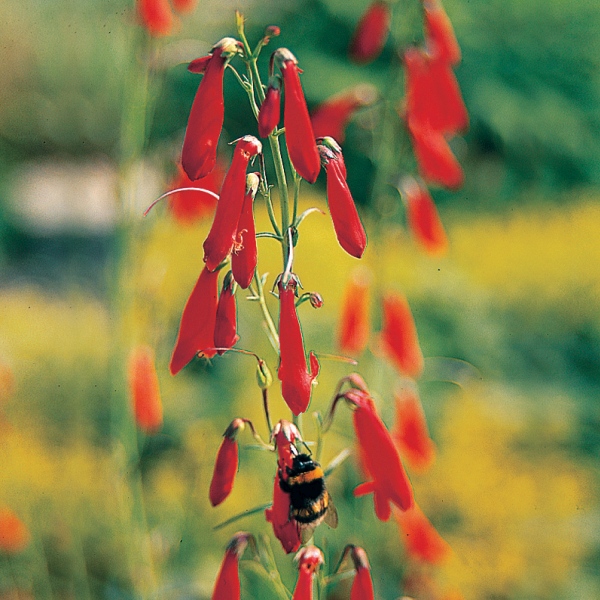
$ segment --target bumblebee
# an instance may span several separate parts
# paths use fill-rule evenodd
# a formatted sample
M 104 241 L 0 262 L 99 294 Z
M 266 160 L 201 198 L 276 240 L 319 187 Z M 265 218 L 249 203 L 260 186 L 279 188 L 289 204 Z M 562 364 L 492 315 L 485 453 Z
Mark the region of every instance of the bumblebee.
M 286 467 L 287 478 L 283 478 L 283 473 L 279 470 L 279 483 L 282 490 L 290 496 L 290 518 L 297 522 L 300 532 L 301 543 L 306 543 L 312 536 L 314 529 L 323 521 L 333 528 L 337 528 L 338 520 L 337 511 L 325 486 L 323 468 L 306 454 L 297 454 L 293 459 L 292 468 Z

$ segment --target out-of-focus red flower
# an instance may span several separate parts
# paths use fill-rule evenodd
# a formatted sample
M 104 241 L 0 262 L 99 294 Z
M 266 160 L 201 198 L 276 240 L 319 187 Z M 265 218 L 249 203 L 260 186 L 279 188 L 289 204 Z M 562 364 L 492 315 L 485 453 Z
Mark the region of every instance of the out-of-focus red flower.
M 209 491 L 209 498 L 212 506 L 216 506 L 222 503 L 229 495 L 232 491 L 239 461 L 238 453 L 237 434 L 245 428 L 245 423 L 243 419 L 236 418 L 230 424 L 223 435 L 223 440 L 217 454 L 212 478 Z
M 240 600 L 241 594 L 241 588 L 239 574 L 239 559 L 246 547 L 251 536 L 251 534 L 241 532 L 236 534 L 229 543 L 226 549 L 225 555 L 216 580 L 211 600 Z
M 290 159 L 297 173 L 310 183 L 315 183 L 321 167 L 321 163 L 306 103 L 299 76 L 299 70 L 295 56 L 287 48 L 279 48 L 273 55 L 272 60 L 279 68 L 282 74 L 284 86 L 284 124 L 286 132 L 286 142 Z
M 0 358 L 0 403 L 5 401 L 13 395 L 15 388 L 15 377 L 12 369 L 9 364 L 5 363 Z
M 423 4 L 424 8 L 425 28 L 425 34 L 427 47 L 429 52 L 441 60 L 451 65 L 455 65 L 459 63 L 461 59 L 461 51 L 454 32 L 452 24 L 441 3 L 437 0 L 426 0 Z
M 11 555 L 16 554 L 24 550 L 27 546 L 30 539 L 30 535 L 28 529 L 18 516 L 10 508 L 4 507 L 0 509 L 0 552 Z
M 462 167 L 454 155 L 444 135 L 428 127 L 421 127 L 409 124 L 409 129 L 419 172 L 422 178 L 431 184 L 436 184 L 449 189 L 458 189 L 463 184 L 464 178 Z
M 155 367 L 153 349 L 146 345 L 141 345 L 134 348 L 129 357 L 128 371 L 130 396 L 137 425 L 142 430 L 147 433 L 155 433 L 161 428 L 163 421 L 163 414 L 159 383 Z
M 436 450 L 435 445 L 430 437 L 424 412 L 418 395 L 415 389 L 402 389 L 395 395 L 396 411 L 396 420 L 393 437 L 401 455 L 415 471 L 423 472 L 430 468 L 435 460 Z
M 407 299 L 401 293 L 389 293 L 383 299 L 383 327 L 381 333 L 381 339 L 383 350 L 388 358 L 392 361 L 401 374 L 417 379 L 423 370 L 424 361 L 418 340 L 417 331 Z
M 258 118 L 258 130 L 260 137 L 267 138 L 279 124 L 280 118 L 281 80 L 279 76 L 275 75 L 270 78 L 266 93 L 265 98 L 260 107 Z
M 237 141 L 232 162 L 224 180 L 214 219 L 208 235 L 203 245 L 206 267 L 211 271 L 215 270 L 234 248 L 240 219 L 244 202 L 246 186 L 246 169 L 251 158 L 262 152 L 262 143 L 253 136 L 244 136 Z
M 285 285 L 280 281 L 278 285 L 280 305 L 279 320 L 280 358 L 278 377 L 282 384 L 282 394 L 285 401 L 292 412 L 297 415 L 306 411 L 309 404 L 313 383 L 319 373 L 319 364 L 315 355 L 311 352 L 309 356 L 310 362 L 310 370 L 308 369 L 301 329 L 295 305 L 295 291 L 297 283 L 292 276 Z
M 195 8 L 196 0 L 172 0 L 173 5 L 176 10 L 181 13 L 191 12 Z
M 407 218 L 408 226 L 416 242 L 430 255 L 437 256 L 444 254 L 448 247 L 448 239 L 434 202 L 428 190 L 424 185 L 420 184 L 413 178 L 407 177 L 401 182 L 401 191 L 406 202 Z
M 365 390 L 349 390 L 344 396 L 347 402 L 354 408 L 353 415 L 353 422 L 359 448 L 365 469 L 371 480 L 358 486 L 354 492 L 355 496 L 359 496 L 374 492 L 374 501 L 376 516 L 383 521 L 387 521 L 391 513 L 391 502 L 403 510 L 408 510 L 413 504 L 413 494 L 411 485 L 402 465 L 399 455 L 391 436 L 378 414 L 372 398 Z
M 363 548 L 356 546 L 349 546 L 350 554 L 356 570 L 356 574 L 352 584 L 350 596 L 350 600 L 374 600 L 374 594 L 373 585 L 370 572 L 370 565 L 366 553 Z
M 342 144 L 345 137 L 345 129 L 352 116 L 357 109 L 374 103 L 378 96 L 377 89 L 369 84 L 358 84 L 339 93 L 329 98 L 317 107 L 311 115 L 311 120 L 315 137 L 318 138 L 330 136 Z
M 354 61 L 360 64 L 366 64 L 371 62 L 377 58 L 383 49 L 389 33 L 391 18 L 391 12 L 388 2 L 377 0 L 370 4 L 358 23 L 352 38 L 349 49 L 350 58 Z
M 393 511 L 398 524 L 401 536 L 405 543 L 407 554 L 417 561 L 438 564 L 447 559 L 451 551 L 450 547 L 447 543 L 439 534 L 422 512 L 420 508 L 415 504 L 411 509 L 403 512 L 399 511 Z
M 202 271 L 187 301 L 182 314 L 177 339 L 170 362 L 170 371 L 172 375 L 176 374 L 185 366 L 200 352 L 205 356 L 209 358 L 215 355 L 215 350 L 205 350 L 213 347 L 218 297 L 218 271 L 211 272 L 205 267 Z
M 137 0 L 137 11 L 143 25 L 152 36 L 159 37 L 169 35 L 173 26 L 173 17 L 168 0 Z
M 191 224 L 213 213 L 218 199 L 216 195 L 220 189 L 225 172 L 218 159 L 216 166 L 207 176 L 195 181 L 191 180 L 179 164 L 176 176 L 170 186 L 172 190 L 183 188 L 200 188 L 214 193 L 204 193 L 200 191 L 183 191 L 172 194 L 169 198 L 169 207 L 172 214 L 179 223 L 186 224 Z
M 357 258 L 361 257 L 367 245 L 367 236 L 359 216 L 352 196 L 346 181 L 346 169 L 341 149 L 335 140 L 329 136 L 318 140 L 318 148 L 322 164 L 326 171 L 327 177 L 327 200 L 337 239 L 342 248 L 349 254 Z
M 274 533 L 287 554 L 293 552 L 299 548 L 301 543 L 299 530 L 297 522 L 290 519 L 290 495 L 281 489 L 279 474 L 276 474 L 274 482 L 273 497 L 273 505 L 265 511 L 266 520 L 272 524 Z M 283 479 L 287 478 L 286 467 L 293 468 L 293 456 L 292 447 L 297 440 L 301 440 L 300 434 L 295 425 L 282 419 L 276 425 L 272 434 L 276 445 L 278 456 L 278 473 L 281 472 Z
M 197 180 L 209 174 L 215 166 L 218 142 L 224 118 L 223 79 L 225 66 L 230 57 L 237 53 L 238 43 L 234 38 L 223 38 L 213 48 L 208 61 L 202 61 L 202 70 L 204 74 L 193 102 L 185 134 L 182 152 L 182 166 L 191 180 Z M 191 68 L 197 72 L 198 68 Z
M 218 302 L 216 316 L 214 335 L 214 344 L 215 348 L 232 348 L 239 339 L 237 332 L 237 316 L 235 294 L 236 283 L 230 270 L 224 279 L 222 289 Z M 226 351 L 224 349 L 217 350 L 218 354 L 222 354 Z
M 433 55 L 429 54 L 419 47 L 409 47 L 404 54 L 406 85 L 405 116 L 410 128 L 419 127 L 428 127 L 442 134 L 454 134 L 468 129 L 469 117 L 459 86 L 454 73 L 448 63 Z
M 370 276 L 368 272 L 362 269 L 354 271 L 349 280 L 344 293 L 338 330 L 338 347 L 342 353 L 355 357 L 361 354 L 367 345 L 370 333 L 369 308 L 369 290 Z
M 257 249 L 255 225 L 253 209 L 253 205 L 260 181 L 260 177 L 259 173 L 249 173 L 246 179 L 246 192 L 244 198 L 241 215 L 238 224 L 236 236 L 236 242 L 232 256 L 231 263 L 233 275 L 237 283 L 244 289 L 248 288 L 252 280 L 257 263 Z
M 299 551 L 294 560 L 298 563 L 299 575 L 293 595 L 292 600 L 312 600 L 313 596 L 313 581 L 317 570 L 324 561 L 323 553 L 315 546 L 306 546 Z

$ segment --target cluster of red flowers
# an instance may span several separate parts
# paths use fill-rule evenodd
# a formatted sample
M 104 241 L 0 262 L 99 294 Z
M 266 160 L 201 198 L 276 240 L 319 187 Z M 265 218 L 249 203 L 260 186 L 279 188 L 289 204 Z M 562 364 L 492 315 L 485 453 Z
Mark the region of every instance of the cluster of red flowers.
M 270 200 L 260 140 L 249 134 L 237 139 L 229 168 L 218 178 L 218 148 L 224 121 L 223 77 L 231 59 L 240 55 L 248 68 L 248 81 L 238 77 L 249 93 L 257 120 L 257 134 L 267 140 L 275 156 L 281 139 L 285 141 L 296 185 L 303 179 L 312 184 L 325 171 L 327 200 L 335 234 L 342 249 L 355 258 L 363 257 L 368 240 L 347 182 L 346 166 L 339 142 L 344 139 L 344 129 L 355 110 L 373 103 L 378 97 L 372 86 L 357 86 L 331 99 L 309 115 L 296 58 L 287 48 L 278 48 L 271 56 L 268 84 L 264 88 L 253 69 L 261 47 L 280 32 L 272 26 L 252 54 L 242 33 L 243 19 L 237 15 L 241 41 L 227 37 L 216 43 L 209 55 L 190 62 L 189 71 L 204 74 L 192 105 L 182 150 L 179 186 L 197 188 L 202 203 L 217 201 L 212 224 L 203 245 L 203 268 L 184 307 L 169 367 L 174 376 L 196 356 L 213 357 L 232 348 L 237 342 L 236 287 L 251 288 L 252 299 L 262 301 L 262 310 L 268 312 L 257 267 L 257 250 L 253 206 L 258 189 Z M 412 486 L 400 457 L 416 470 L 425 470 L 436 455 L 414 384 L 396 396 L 396 428 L 391 432 L 380 417 L 374 399 L 360 375 L 353 374 L 341 380 L 322 430 L 327 431 L 340 399 L 351 409 L 358 455 L 365 479 L 355 490 L 356 497 L 373 493 L 375 516 L 386 522 L 394 512 L 404 535 L 409 536 L 408 553 L 433 563 L 445 554 L 446 547 L 414 502 Z M 319 548 L 307 544 L 315 527 L 324 522 L 335 528 L 338 516 L 325 486 L 325 472 L 310 454 L 301 453 L 302 437 L 297 426 L 283 419 L 272 428 L 267 403 L 267 391 L 272 379 L 265 362 L 256 356 L 271 444 L 262 443 L 249 419 L 235 418 L 226 430 L 217 454 L 208 496 L 213 507 L 222 504 L 232 492 L 239 463 L 238 435 L 248 426 L 262 445 L 277 453 L 272 503 L 264 513 L 285 553 L 296 552 L 299 575 L 292 599 L 312 599 L 313 581 L 324 558 Z M 430 157 L 423 149 L 466 127 L 466 111 L 462 121 L 458 118 L 459 102 L 433 101 L 428 95 L 457 93 L 450 67 L 458 61 L 440 5 L 425 4 L 427 50 L 412 49 L 406 53 L 407 82 L 405 116 L 423 179 L 452 187 L 449 179 L 431 178 Z M 284 249 L 284 268 L 273 284 L 279 303 L 277 328 L 267 314 L 273 345 L 279 352 L 278 376 L 282 398 L 295 417 L 307 411 L 320 366 L 315 353 L 306 353 L 297 307 L 306 299 L 316 308 L 323 304 L 319 294 L 299 294 L 300 282 L 293 270 L 294 249 L 300 217 L 290 220 L 283 198 L 281 231 L 270 212 L 274 235 Z M 405 382 L 419 379 L 425 365 L 408 301 L 401 294 L 389 293 L 382 298 L 383 322 L 377 348 L 391 363 Z M 342 312 L 339 342 L 341 352 L 356 357 L 366 349 L 370 336 L 368 276 L 360 275 L 351 281 Z M 138 424 L 150 433 L 160 427 L 159 394 L 151 356 L 141 351 L 131 364 L 131 387 Z M 390 28 L 391 12 L 389 3 L 378 0 L 366 12 L 351 43 L 350 54 L 356 62 L 367 63 L 381 53 Z M 425 247 L 436 252 L 445 244 L 445 235 L 432 200 L 413 199 L 429 193 L 413 178 L 405 184 L 409 220 Z M 213 600 L 240 598 L 239 558 L 256 543 L 250 533 L 237 533 L 227 548 L 213 592 Z M 342 560 L 351 559 L 356 573 L 351 592 L 351 600 L 374 598 L 369 563 L 364 549 L 352 545 L 345 548 Z M 186 215 L 185 201 L 172 202 L 172 209 Z M 247 172 L 255 157 L 260 157 L 260 172 Z M 436 161 L 436 173 L 447 171 Z M 280 128 L 282 101 L 284 130 Z M 225 273 L 219 286 L 220 271 Z

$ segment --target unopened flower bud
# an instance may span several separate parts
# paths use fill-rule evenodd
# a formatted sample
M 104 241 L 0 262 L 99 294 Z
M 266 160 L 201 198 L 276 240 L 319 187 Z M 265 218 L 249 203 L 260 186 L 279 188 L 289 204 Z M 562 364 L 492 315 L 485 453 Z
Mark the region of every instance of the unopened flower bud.
M 312 307 L 317 309 L 322 307 L 324 302 L 323 299 L 320 294 L 313 292 L 309 294 L 309 301 Z
M 266 362 L 261 359 L 258 361 L 256 374 L 258 386 L 263 390 L 268 389 L 272 384 L 273 378 L 269 368 Z

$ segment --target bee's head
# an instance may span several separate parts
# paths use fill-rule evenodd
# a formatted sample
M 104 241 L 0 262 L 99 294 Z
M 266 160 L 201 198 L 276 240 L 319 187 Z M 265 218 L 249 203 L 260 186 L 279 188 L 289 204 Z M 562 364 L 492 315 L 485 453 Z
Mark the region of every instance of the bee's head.
M 293 470 L 297 472 L 302 473 L 314 470 L 317 466 L 310 456 L 306 454 L 299 454 L 293 457 Z

